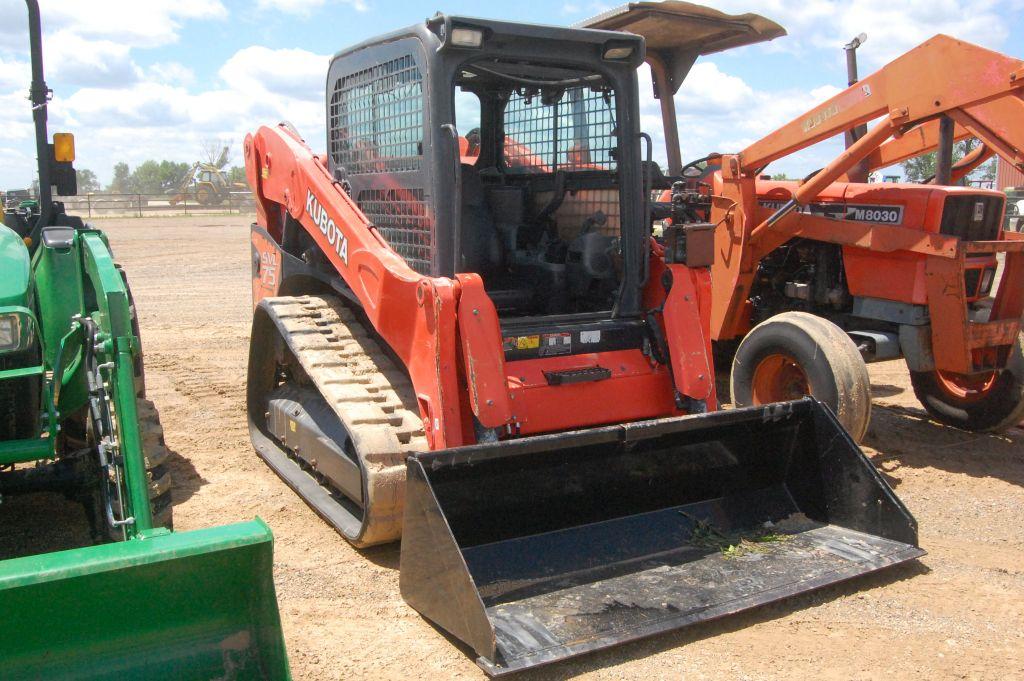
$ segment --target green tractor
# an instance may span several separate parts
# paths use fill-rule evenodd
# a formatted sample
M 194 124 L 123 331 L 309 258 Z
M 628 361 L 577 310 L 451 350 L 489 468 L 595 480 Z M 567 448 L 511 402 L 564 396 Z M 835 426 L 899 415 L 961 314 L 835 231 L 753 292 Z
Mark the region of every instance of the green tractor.
M 74 138 L 58 132 L 51 145 L 46 128 L 46 108 L 50 93 L 43 78 L 38 1 L 28 0 L 32 66 L 31 91 L 38 157 L 39 193 L 37 210 L 7 210 L 0 231 L 0 503 L 0 662 L 3 679 L 213 679 L 288 679 L 289 673 L 272 578 L 272 534 L 261 520 L 186 532 L 172 532 L 171 477 L 158 414 L 146 394 L 137 318 L 124 271 L 114 261 L 105 234 L 64 211 L 52 194 L 75 195 Z M 89 527 L 86 541 L 65 549 L 41 553 L 68 533 L 61 514 L 44 506 L 59 495 L 82 504 Z M 31 514 L 4 513 L 28 493 L 34 495 Z M 28 530 L 11 526 L 33 515 Z

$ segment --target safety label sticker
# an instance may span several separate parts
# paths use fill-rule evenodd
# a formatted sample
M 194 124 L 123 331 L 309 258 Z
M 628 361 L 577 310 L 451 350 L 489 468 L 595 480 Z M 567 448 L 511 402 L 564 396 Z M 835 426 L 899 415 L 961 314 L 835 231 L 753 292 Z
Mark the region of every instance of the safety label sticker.
M 538 349 L 541 343 L 541 335 L 529 335 L 525 336 L 503 337 L 503 351 L 525 350 Z
M 558 333 L 542 334 L 539 352 L 540 356 L 552 356 L 566 354 L 570 354 L 572 350 L 572 334 L 569 332 L 562 332 Z

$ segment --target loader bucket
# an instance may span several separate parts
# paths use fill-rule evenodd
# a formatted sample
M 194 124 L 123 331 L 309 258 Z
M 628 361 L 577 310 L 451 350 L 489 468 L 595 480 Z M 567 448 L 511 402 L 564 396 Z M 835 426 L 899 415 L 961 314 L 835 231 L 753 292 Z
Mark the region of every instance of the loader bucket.
M 401 556 L 401 592 L 411 607 L 476 650 L 478 664 L 491 676 L 516 671 L 724 616 L 920 557 L 915 521 L 827 408 L 810 398 L 800 401 L 471 446 L 410 457 Z
M 145 679 L 149 680 L 216 679 L 231 680 L 290 679 L 272 578 L 272 535 L 264 522 L 258 520 L 196 531 L 170 533 L 122 542 L 8 560 L 0 564 L 0 662 L 3 679 Z

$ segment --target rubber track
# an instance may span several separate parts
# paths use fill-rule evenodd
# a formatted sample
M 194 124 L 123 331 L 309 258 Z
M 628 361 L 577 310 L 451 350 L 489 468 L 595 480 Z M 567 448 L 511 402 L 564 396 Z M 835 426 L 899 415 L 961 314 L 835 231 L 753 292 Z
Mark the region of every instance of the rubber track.
M 346 428 L 354 446 L 364 478 L 364 518 L 360 535 L 346 539 L 360 547 L 397 540 L 401 535 L 405 490 L 406 458 L 410 452 L 429 450 L 411 381 L 380 346 L 374 333 L 367 330 L 357 316 L 336 298 L 325 296 L 266 298 L 267 305 L 286 335 L 287 344 L 304 371 Z

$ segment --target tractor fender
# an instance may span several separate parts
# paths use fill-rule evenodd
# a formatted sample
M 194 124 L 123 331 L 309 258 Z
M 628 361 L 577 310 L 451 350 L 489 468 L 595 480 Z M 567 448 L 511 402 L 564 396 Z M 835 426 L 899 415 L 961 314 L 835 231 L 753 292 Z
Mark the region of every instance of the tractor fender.
M 22 238 L 10 228 L 0 225 L 0 272 L 4 273 L 0 280 L 0 306 L 17 306 L 28 307 L 30 279 L 30 258 L 28 250 Z

